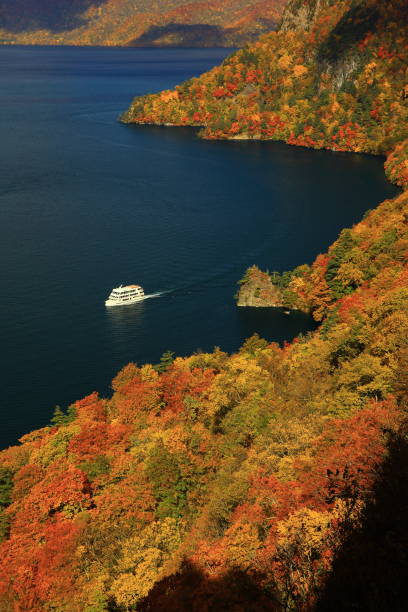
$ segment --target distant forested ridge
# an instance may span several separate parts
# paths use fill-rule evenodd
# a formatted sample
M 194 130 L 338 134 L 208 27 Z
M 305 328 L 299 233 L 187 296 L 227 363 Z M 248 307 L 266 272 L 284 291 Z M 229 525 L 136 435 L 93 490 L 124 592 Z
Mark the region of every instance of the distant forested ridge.
M 280 20 L 286 0 L 98 0 L 0 0 L 0 44 L 70 45 L 175 46 L 195 47 L 240 46 L 255 39 L 260 34 L 274 29 Z
M 272 138 L 303 146 L 386 154 L 386 176 L 402 188 L 398 196 L 379 205 L 352 228 L 344 229 L 325 255 L 290 272 L 270 274 L 253 267 L 243 277 L 242 284 L 259 282 L 259 298 L 275 299 L 278 292 L 288 307 L 307 309 L 320 324 L 317 331 L 280 346 L 253 335 L 235 355 L 218 349 L 181 358 L 167 351 L 158 364 L 127 364 L 113 380 L 111 397 L 101 398 L 95 392 L 64 410 L 57 408 L 49 426 L 22 437 L 19 445 L 0 452 L 0 607 L 5 610 L 112 611 L 245 612 L 274 611 L 403 611 L 406 607 L 408 476 L 408 269 L 407 22 L 405 1 L 290 1 L 280 29 L 230 57 L 219 67 L 168 92 L 136 99 L 123 119 L 128 122 L 203 126 L 204 138 Z

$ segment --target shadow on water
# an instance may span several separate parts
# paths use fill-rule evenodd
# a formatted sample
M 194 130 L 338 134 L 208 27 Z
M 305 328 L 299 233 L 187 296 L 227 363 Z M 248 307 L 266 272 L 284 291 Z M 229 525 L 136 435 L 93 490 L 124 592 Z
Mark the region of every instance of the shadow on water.
M 274 329 L 275 340 L 282 344 L 285 340 L 290 341 L 297 337 L 304 335 L 317 329 L 318 323 L 309 315 L 300 311 L 289 311 L 284 308 L 276 308 L 270 307 L 266 308 L 246 307 L 237 309 L 241 332 L 246 339 L 253 334 L 256 329 L 260 335 L 269 338 L 271 329 Z
M 408 497 L 408 423 L 405 423 L 405 431 L 393 436 L 389 445 L 389 454 L 381 469 L 374 493 L 373 501 L 369 503 L 364 514 L 362 527 L 351 533 L 334 561 L 332 574 L 316 608 L 318 612 L 401 612 L 407 609 L 406 597 L 408 572 L 408 532 L 407 519 Z

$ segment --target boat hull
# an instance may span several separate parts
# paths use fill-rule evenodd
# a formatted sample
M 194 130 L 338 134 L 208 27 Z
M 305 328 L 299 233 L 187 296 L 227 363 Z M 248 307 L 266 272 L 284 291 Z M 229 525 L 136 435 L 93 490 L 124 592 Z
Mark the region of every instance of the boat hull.
M 143 301 L 145 298 L 145 296 L 138 296 L 130 299 L 121 301 L 115 300 L 106 300 L 105 302 L 105 306 L 109 307 L 116 306 L 123 306 L 133 304 L 133 303 Z

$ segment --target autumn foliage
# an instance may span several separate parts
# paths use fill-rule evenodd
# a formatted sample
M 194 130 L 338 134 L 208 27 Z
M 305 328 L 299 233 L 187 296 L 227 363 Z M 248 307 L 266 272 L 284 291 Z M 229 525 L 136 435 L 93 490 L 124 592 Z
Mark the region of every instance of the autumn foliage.
M 385 3 L 377 0 L 305 2 L 290 1 L 280 30 L 260 37 L 257 42 L 234 53 L 219 66 L 205 74 L 181 84 L 173 91 L 136 98 L 123 117 L 124 122 L 202 126 L 201 135 L 206 138 L 282 140 L 294 145 L 339 151 L 351 151 L 388 154 L 406 137 L 407 107 L 406 65 L 407 51 L 407 9 L 405 0 L 395 0 Z M 404 159 L 395 169 L 392 161 L 392 171 L 404 177 Z
M 2 525 L 0 599 L 5 609 L 30 610 L 145 610 L 174 605 L 173 609 L 306 610 L 316 607 L 345 541 L 362 528 L 365 509 L 371 502 L 391 440 L 404 434 L 404 407 L 408 393 L 403 371 L 407 364 L 408 310 L 407 271 L 402 230 L 408 195 L 386 202 L 338 240 L 311 268 L 317 286 L 327 274 L 333 257 L 354 261 L 370 252 L 372 271 L 362 284 L 325 303 L 326 314 L 318 331 L 281 348 L 254 335 L 234 356 L 215 349 L 213 353 L 198 353 L 186 358 L 164 358 L 158 366 L 129 364 L 114 378 L 112 398 L 102 399 L 95 392 L 74 405 L 65 413 L 57 409 L 52 425 L 22 437 L 21 444 L 0 453 L 0 481 Z
M 254 335 L 232 356 L 219 349 L 178 359 L 166 352 L 159 364 L 127 364 L 113 381 L 111 398 L 93 393 L 63 411 L 57 408 L 49 426 L 21 437 L 20 444 L 0 452 L 0 609 L 16 611 L 52 610 L 77 612 L 176 610 L 189 612 L 244 611 L 405 609 L 398 590 L 406 565 L 407 531 L 405 527 L 407 475 L 408 329 L 408 194 L 406 190 L 369 213 L 352 228 L 343 230 L 334 244 L 312 264 L 271 278 L 289 307 L 308 309 L 320 323 L 318 330 L 281 347 Z M 222 67 L 173 91 L 137 101 L 132 109 L 138 121 L 174 119 L 179 123 L 191 123 L 191 111 L 199 113 L 209 135 L 262 133 L 313 146 L 314 122 L 319 123 L 320 145 L 351 150 L 390 151 L 385 165 L 389 178 L 406 188 L 406 140 L 401 128 L 405 98 L 401 97 L 403 39 L 403 22 L 395 29 L 402 3 L 388 2 L 390 28 L 383 30 L 385 16 L 379 4 L 371 1 L 359 16 L 358 42 L 353 31 L 351 53 L 365 53 L 351 92 L 334 87 L 335 74 L 326 69 L 320 73 L 320 100 L 314 104 L 309 75 L 316 70 L 312 54 L 321 53 L 321 61 L 331 63 L 335 52 L 329 32 L 345 37 L 344 10 L 361 9 L 359 3 L 320 2 L 323 12 L 312 13 L 316 3 L 295 1 L 284 24 L 301 14 L 314 16 L 308 27 L 298 33 L 285 29 L 234 55 Z M 219 109 L 236 108 L 238 90 L 247 102 L 220 128 L 214 123 Z M 277 103 L 272 110 L 259 109 L 260 90 Z M 309 120 L 302 130 L 293 129 L 306 114 Z M 373 94 L 364 99 L 363 76 Z M 254 268 L 249 273 L 265 281 L 265 274 Z M 379 582 L 379 590 L 364 587 Z M 353 583 L 364 584 L 358 594 Z
M 48 3 L 41 0 L 15 0 L 11 3 L 2 2 L 0 29 L 0 44 L 70 45 L 141 46 L 229 47 L 240 46 L 255 39 L 259 34 L 274 29 L 280 20 L 285 0 L 192 0 L 163 0 L 156 2 L 145 0 L 54 0 Z

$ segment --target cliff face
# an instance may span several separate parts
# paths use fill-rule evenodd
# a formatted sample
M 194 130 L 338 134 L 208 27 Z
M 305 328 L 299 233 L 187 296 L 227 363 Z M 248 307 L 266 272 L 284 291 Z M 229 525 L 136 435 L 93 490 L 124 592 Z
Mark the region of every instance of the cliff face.
M 274 29 L 281 16 L 285 0 L 173 0 L 86 0 L 58 0 L 50 3 L 39 0 L 0 0 L 0 44 L 29 44 L 167 46 L 240 46 L 255 39 L 259 34 Z
M 326 0 L 309 0 L 309 2 L 305 2 L 302 0 L 289 0 L 285 8 L 280 26 L 280 30 L 284 31 L 293 30 L 301 30 L 299 31 L 309 30 L 312 26 L 321 8 L 321 6 Z

